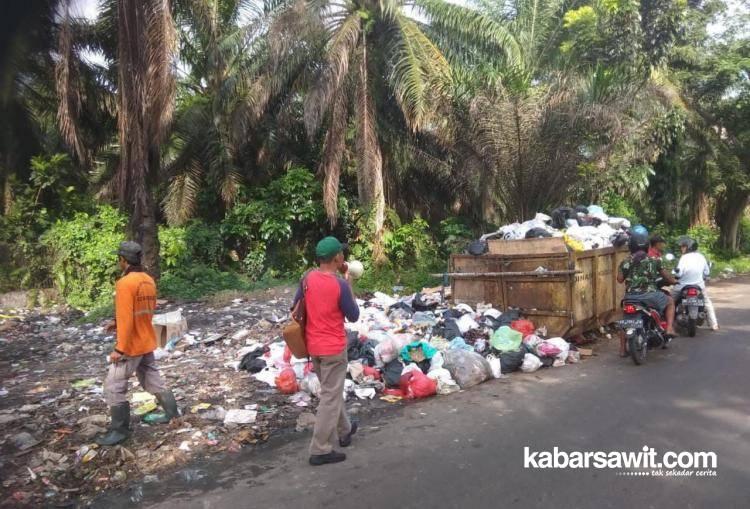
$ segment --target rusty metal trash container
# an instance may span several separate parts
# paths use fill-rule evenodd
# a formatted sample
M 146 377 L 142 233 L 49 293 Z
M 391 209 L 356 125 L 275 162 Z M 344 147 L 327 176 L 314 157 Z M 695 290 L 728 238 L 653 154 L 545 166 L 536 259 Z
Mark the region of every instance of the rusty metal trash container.
M 580 252 L 570 251 L 561 237 L 507 241 L 488 240 L 489 253 L 479 256 L 453 254 L 450 261 L 451 286 L 453 302 L 466 304 L 489 303 L 501 311 L 511 307 L 518 308 L 539 327 L 546 326 L 551 336 L 571 336 L 613 321 L 620 313 L 620 302 L 624 294 L 624 285 L 618 284 L 616 278 L 619 264 L 628 254 L 626 249 L 610 247 Z

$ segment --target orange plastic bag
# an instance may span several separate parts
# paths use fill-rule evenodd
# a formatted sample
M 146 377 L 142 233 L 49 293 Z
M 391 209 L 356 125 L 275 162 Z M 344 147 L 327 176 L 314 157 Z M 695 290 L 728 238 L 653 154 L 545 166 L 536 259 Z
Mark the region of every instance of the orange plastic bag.
M 401 391 L 405 394 L 408 399 L 414 399 L 430 397 L 437 393 L 437 381 L 430 378 L 425 375 L 420 371 L 415 370 L 403 375 L 400 380 L 400 385 Z
M 525 337 L 529 335 L 534 334 L 535 330 L 535 325 L 529 320 L 520 319 L 512 322 L 510 326 L 513 329 L 521 333 Z
M 294 369 L 285 367 L 275 379 L 276 386 L 279 392 L 283 394 L 293 394 L 299 391 L 299 389 Z

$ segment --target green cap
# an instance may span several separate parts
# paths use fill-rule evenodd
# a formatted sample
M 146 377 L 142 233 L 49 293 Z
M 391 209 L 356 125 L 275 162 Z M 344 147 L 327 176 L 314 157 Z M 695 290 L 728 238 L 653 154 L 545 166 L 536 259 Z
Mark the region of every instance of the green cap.
M 316 247 L 316 257 L 322 259 L 327 259 L 332 257 L 345 250 L 348 246 L 342 243 L 334 237 L 328 236 L 319 241 Z

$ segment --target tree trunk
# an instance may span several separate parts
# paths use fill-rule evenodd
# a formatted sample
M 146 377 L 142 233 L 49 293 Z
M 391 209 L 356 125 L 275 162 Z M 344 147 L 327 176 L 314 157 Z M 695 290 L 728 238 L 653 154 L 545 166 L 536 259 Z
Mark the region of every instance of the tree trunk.
M 143 262 L 147 270 L 156 278 L 160 276 L 157 214 L 158 210 L 153 191 L 157 188 L 160 170 L 160 145 L 166 135 L 173 109 L 174 79 L 171 68 L 174 45 L 174 29 L 168 0 L 119 0 L 118 5 L 119 110 L 118 118 L 121 155 L 117 178 L 118 196 L 123 207 L 130 212 L 129 233 L 131 238 L 140 243 L 143 249 Z
M 750 191 L 741 190 L 726 191 L 717 201 L 716 212 L 716 222 L 720 229 L 720 244 L 722 248 L 730 252 L 737 252 L 739 224 L 747 206 L 750 195 Z
M 143 251 L 143 258 L 142 262 L 148 273 L 157 279 L 160 277 L 160 259 L 159 255 L 160 247 L 158 236 L 157 209 L 156 203 L 151 193 L 147 192 L 143 196 L 140 203 L 137 204 L 133 212 L 129 225 L 129 237 L 142 245 Z
M 382 265 L 386 261 L 383 244 L 385 213 L 386 206 L 385 201 L 382 156 L 372 101 L 369 89 L 368 68 L 366 40 L 363 32 L 357 91 L 357 135 L 358 169 L 357 173 L 359 197 L 363 204 L 371 208 L 374 232 L 373 245 L 373 260 L 376 265 Z
M 703 190 L 697 190 L 693 195 L 691 211 L 690 225 L 691 227 L 700 226 L 710 226 L 709 201 L 708 195 Z

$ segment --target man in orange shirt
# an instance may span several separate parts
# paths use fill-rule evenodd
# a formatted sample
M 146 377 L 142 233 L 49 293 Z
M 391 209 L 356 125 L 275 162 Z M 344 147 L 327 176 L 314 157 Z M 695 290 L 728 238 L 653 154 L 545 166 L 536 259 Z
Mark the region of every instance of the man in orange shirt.
M 141 265 L 142 247 L 138 244 L 130 241 L 121 243 L 116 253 L 119 257 L 119 265 L 123 275 L 115 285 L 115 323 L 110 325 L 109 329 L 116 329 L 116 344 L 110 356 L 110 365 L 103 389 L 105 400 L 110 407 L 111 419 L 109 431 L 95 440 L 99 445 L 108 446 L 115 445 L 125 440 L 130 435 L 130 407 L 127 397 L 128 380 L 135 372 L 142 387 L 148 392 L 155 395 L 165 412 L 165 417 L 152 422 L 166 423 L 179 414 L 173 393 L 166 386 L 156 366 L 153 352 L 156 348 L 156 340 L 152 324 L 152 319 L 156 305 L 156 286 L 154 280 L 146 273 Z

